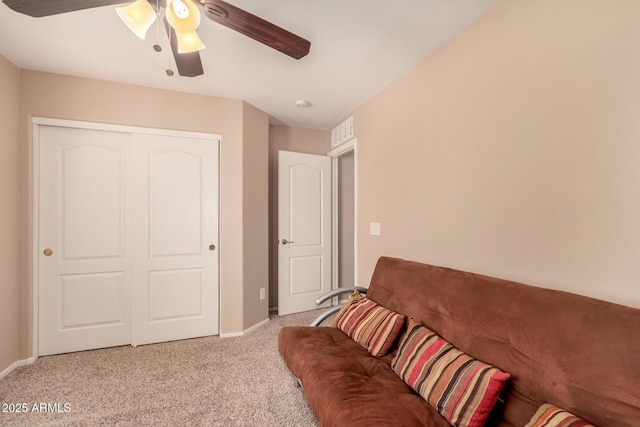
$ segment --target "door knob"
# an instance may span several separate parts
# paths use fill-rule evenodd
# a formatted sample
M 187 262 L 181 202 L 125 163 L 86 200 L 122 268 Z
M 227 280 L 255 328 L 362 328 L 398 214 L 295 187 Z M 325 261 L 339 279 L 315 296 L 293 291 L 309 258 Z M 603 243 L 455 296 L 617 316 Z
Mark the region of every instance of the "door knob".
M 292 241 L 290 241 L 286 239 L 282 239 L 282 244 L 286 244 L 284 245 L 291 243 L 295 243 Z
M 209 244 L 209 249 L 210 251 L 214 251 L 216 248 L 216 246 L 212 244 L 210 246 Z
M 50 248 L 46 248 L 43 252 L 44 255 L 47 256 L 47 257 L 52 255 L 53 253 L 53 252 Z

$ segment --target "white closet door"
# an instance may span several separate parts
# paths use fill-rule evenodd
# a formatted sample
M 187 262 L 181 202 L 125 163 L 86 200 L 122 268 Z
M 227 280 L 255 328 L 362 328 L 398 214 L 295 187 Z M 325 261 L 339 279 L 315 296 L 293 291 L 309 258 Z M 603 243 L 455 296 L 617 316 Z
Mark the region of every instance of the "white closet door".
M 136 134 L 133 140 L 134 175 L 133 180 L 133 251 L 134 255 L 133 278 L 133 345 L 218 334 L 218 151 L 218 141 L 180 137 Z
M 131 316 L 130 293 L 131 280 L 130 261 L 131 254 L 130 237 L 129 151 L 131 134 L 59 127 L 41 126 L 39 130 L 40 139 L 39 186 L 39 355 L 46 355 L 131 343 Z
M 135 133 L 40 125 L 38 131 L 38 235 L 38 355 L 46 355 L 128 344 L 142 344 L 218 334 L 218 139 L 201 139 L 178 136 L 141 135 Z

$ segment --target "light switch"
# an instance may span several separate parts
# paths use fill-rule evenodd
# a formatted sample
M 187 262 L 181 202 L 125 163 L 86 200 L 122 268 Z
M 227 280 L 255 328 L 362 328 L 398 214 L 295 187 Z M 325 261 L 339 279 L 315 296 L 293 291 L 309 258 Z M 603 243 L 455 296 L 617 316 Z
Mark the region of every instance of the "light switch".
M 376 222 L 371 222 L 370 225 L 370 235 L 380 236 L 381 232 L 380 231 L 380 223 Z

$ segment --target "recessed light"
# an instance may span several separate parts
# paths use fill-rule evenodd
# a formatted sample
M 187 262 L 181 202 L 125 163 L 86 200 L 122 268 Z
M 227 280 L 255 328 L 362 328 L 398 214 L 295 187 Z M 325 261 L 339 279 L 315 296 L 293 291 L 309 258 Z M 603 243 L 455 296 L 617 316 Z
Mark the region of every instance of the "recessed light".
M 311 105 L 308 101 L 303 99 L 300 99 L 295 102 L 295 105 L 300 108 L 307 108 L 311 106 Z

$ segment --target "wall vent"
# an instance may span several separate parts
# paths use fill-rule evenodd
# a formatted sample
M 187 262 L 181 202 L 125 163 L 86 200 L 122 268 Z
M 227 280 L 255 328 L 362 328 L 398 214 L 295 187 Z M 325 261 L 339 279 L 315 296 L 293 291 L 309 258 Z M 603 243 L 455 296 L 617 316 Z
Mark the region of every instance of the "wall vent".
M 332 148 L 354 137 L 354 133 L 353 116 L 351 116 L 338 126 L 332 130 L 331 135 L 331 146 Z

